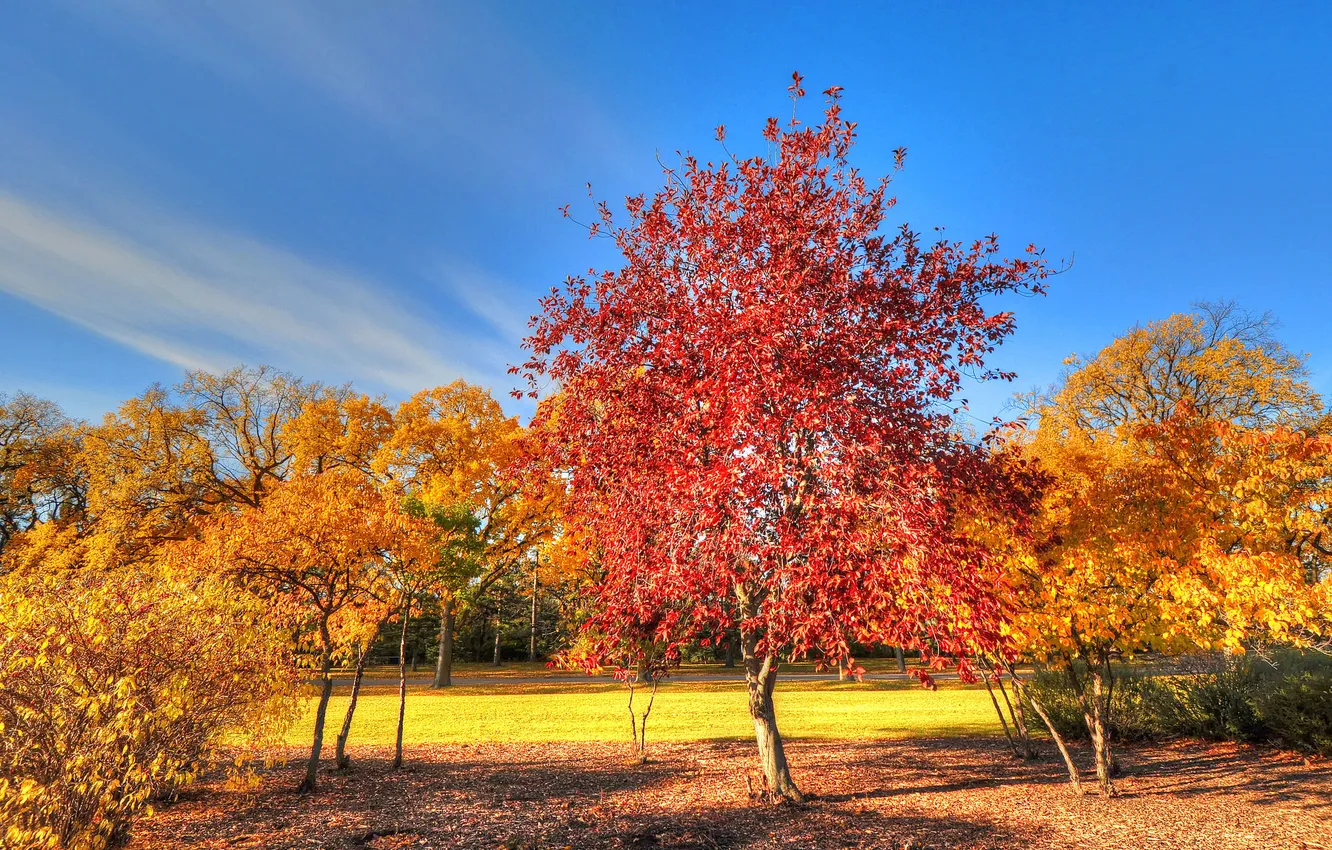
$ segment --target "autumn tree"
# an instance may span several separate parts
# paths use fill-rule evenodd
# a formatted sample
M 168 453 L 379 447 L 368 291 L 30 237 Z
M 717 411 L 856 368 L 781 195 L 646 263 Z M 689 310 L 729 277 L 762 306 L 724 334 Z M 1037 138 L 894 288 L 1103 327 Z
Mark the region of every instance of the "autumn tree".
M 280 430 L 281 442 L 291 459 L 292 475 L 315 475 L 332 470 L 349 470 L 379 481 L 376 460 L 396 428 L 394 416 L 381 401 L 345 389 L 337 391 L 328 391 L 306 400 L 297 415 L 287 420 Z
M 789 771 L 771 699 L 781 659 L 812 655 L 826 664 L 847 662 L 851 643 L 913 646 L 956 654 L 965 642 L 994 643 L 1000 628 L 995 572 L 984 552 L 956 534 L 946 495 L 964 479 L 984 473 L 975 445 L 956 437 L 952 415 L 963 376 L 992 377 L 985 359 L 1015 327 L 1011 312 L 991 312 L 992 295 L 1040 291 L 1046 267 L 1034 249 L 1019 259 L 1002 259 L 995 236 L 969 244 L 925 241 L 907 226 L 889 230 L 888 178 L 871 185 L 850 162 L 856 124 L 844 120 L 836 86 L 818 126 L 770 118 L 763 134 L 770 154 L 706 163 L 687 155 L 656 194 L 627 199 L 627 220 L 619 223 L 604 202 L 590 232 L 613 238 L 624 263 L 593 278 L 572 277 L 543 300 L 521 371 L 535 397 L 551 382 L 559 387 L 559 405 L 542 405 L 533 427 L 548 429 L 551 459 L 567 473 L 570 512 L 594 533 L 604 574 L 589 627 L 609 659 L 647 628 L 674 660 L 685 641 L 738 626 L 762 771 L 772 796 L 800 799 Z M 797 74 L 790 93 L 797 102 L 804 92 Z
M 389 517 L 396 544 L 387 553 L 384 565 L 385 576 L 395 600 L 396 615 L 399 619 L 398 664 L 399 668 L 398 709 L 393 768 L 401 767 L 407 680 L 407 638 L 414 605 L 433 593 L 450 593 L 449 587 L 457 585 L 459 576 L 471 575 L 478 549 L 475 518 L 467 508 L 432 506 L 411 498 Z
M 180 547 L 177 555 L 198 570 L 230 576 L 244 588 L 269 601 L 272 615 L 297 633 L 320 678 L 313 744 L 301 790 L 315 789 L 335 660 L 349 654 L 365 633 L 365 623 L 381 623 L 392 600 L 378 591 L 386 580 L 386 564 L 392 559 L 411 555 L 417 545 L 414 526 L 404 521 L 398 503 L 360 477 L 335 471 L 294 479 L 271 489 L 262 506 L 215 516 L 200 541 Z
M 86 497 L 86 485 L 72 460 L 79 450 L 76 424 L 66 419 L 57 404 L 26 393 L 18 393 L 10 397 L 0 393 L 0 554 L 15 536 L 46 520 L 61 520 L 82 511 Z
M 392 482 L 398 491 L 450 516 L 463 509 L 475 516 L 473 557 L 461 562 L 473 567 L 470 575 L 455 569 L 439 590 L 441 622 L 434 688 L 450 684 L 455 615 L 459 601 L 485 592 L 501 576 L 519 566 L 526 550 L 549 534 L 552 522 L 551 495 L 533 484 L 529 461 L 533 446 L 514 417 L 507 416 L 488 391 L 460 380 L 451 384 L 418 393 L 400 405 L 394 416 L 394 429 L 375 458 L 376 471 Z
M 79 451 L 71 463 L 85 483 L 86 498 L 70 521 L 87 540 L 92 564 L 107 567 L 146 560 L 159 544 L 195 537 L 200 519 L 216 511 L 260 504 L 266 492 L 290 475 L 292 454 L 281 433 L 310 399 L 329 392 L 266 367 L 236 369 L 221 375 L 191 371 L 174 391 L 155 386 L 125 403 L 98 424 L 79 427 L 73 437 Z
M 375 459 L 394 430 L 393 414 L 379 401 L 345 388 L 335 391 L 325 391 L 307 399 L 297 415 L 286 420 L 279 429 L 280 443 L 290 458 L 290 475 L 300 477 L 334 471 L 361 478 L 368 484 L 381 486 L 386 482 L 375 471 Z M 393 588 L 386 583 L 367 588 L 376 603 L 366 609 L 380 616 L 356 618 L 360 633 L 349 636 L 354 668 L 351 690 L 342 724 L 335 740 L 335 763 L 339 769 L 349 768 L 351 762 L 347 750 L 353 719 L 358 706 L 368 655 L 376 637 L 398 608 L 393 599 Z
M 1111 662 L 1148 649 L 1170 653 L 1206 650 L 1241 652 L 1258 639 L 1303 643 L 1325 639 L 1328 587 L 1314 563 L 1325 536 L 1332 440 L 1321 430 L 1320 402 L 1305 380 L 1304 365 L 1276 342 L 1269 318 L 1250 316 L 1229 305 L 1205 305 L 1200 310 L 1136 328 L 1089 360 L 1074 360 L 1061 385 L 1035 401 L 1033 426 L 1017 442 L 1048 478 L 1033 535 L 1008 558 L 1018 611 L 1013 628 L 1021 649 L 1034 659 L 1054 662 L 1065 672 L 1082 705 L 1102 788 L 1113 794 L 1109 709 L 1114 680 Z

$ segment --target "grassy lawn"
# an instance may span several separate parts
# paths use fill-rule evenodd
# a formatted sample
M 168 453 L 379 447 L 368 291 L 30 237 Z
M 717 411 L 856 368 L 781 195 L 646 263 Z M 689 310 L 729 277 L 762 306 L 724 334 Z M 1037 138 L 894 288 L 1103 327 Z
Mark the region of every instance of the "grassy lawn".
M 628 738 L 627 693 L 623 686 L 591 684 L 569 685 L 554 682 L 494 688 L 454 688 L 438 692 L 414 687 L 408 692 L 404 744 L 483 742 L 614 741 Z M 942 683 L 935 693 L 906 682 L 843 683 L 835 682 L 789 682 L 779 685 L 775 696 L 779 725 L 787 737 L 817 739 L 892 738 L 999 733 L 998 723 L 984 689 Z M 661 686 L 649 722 L 649 741 L 747 738 L 753 734 L 742 683 L 679 683 Z M 396 688 L 378 687 L 363 691 L 353 724 L 353 744 L 392 745 L 395 730 L 397 703 Z M 325 728 L 329 741 L 340 728 L 347 701 L 341 694 L 332 699 Z M 309 703 L 305 718 L 289 733 L 292 744 L 307 744 L 312 733 L 314 705 Z
M 546 662 L 506 661 L 498 668 L 486 662 L 454 662 L 452 673 L 455 678 L 494 678 L 498 679 L 515 678 L 588 678 L 581 670 L 552 669 Z M 726 678 L 743 676 L 743 667 L 726 668 L 720 662 L 707 663 L 685 663 L 672 671 L 672 675 L 713 675 Z M 898 673 L 897 662 L 891 658 L 869 658 L 856 661 L 869 673 Z M 397 665 L 374 665 L 367 667 L 365 676 L 372 679 L 396 679 L 399 674 Z M 818 672 L 813 661 L 783 662 L 781 669 L 784 674 Z M 434 677 L 434 665 L 422 663 L 415 672 L 408 670 L 409 681 L 427 681 Z M 335 670 L 334 675 L 339 681 L 350 680 L 354 671 L 349 668 Z M 915 659 L 907 659 L 911 670 L 917 666 Z

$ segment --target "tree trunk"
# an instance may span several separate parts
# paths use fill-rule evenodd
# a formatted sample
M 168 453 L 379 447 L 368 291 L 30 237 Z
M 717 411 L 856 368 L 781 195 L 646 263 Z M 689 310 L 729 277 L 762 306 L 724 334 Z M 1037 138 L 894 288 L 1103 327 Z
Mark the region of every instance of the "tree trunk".
M 535 562 L 533 570 L 529 641 L 528 662 L 535 662 L 536 658 L 538 619 L 538 576 Z
M 1009 742 L 1015 756 L 1021 758 L 1022 754 L 1018 742 L 1010 728 L 1008 721 L 994 692 L 990 672 L 981 666 L 981 662 L 977 658 L 976 665 L 981 671 L 981 677 L 996 713 L 1001 722 L 1004 733 Z
M 1107 723 L 1109 711 L 1108 701 L 1109 693 L 1106 687 L 1104 664 L 1100 663 L 1089 667 L 1090 691 L 1084 695 L 1083 703 L 1084 717 L 1089 731 L 1094 754 L 1097 777 L 1101 788 L 1107 796 L 1113 796 L 1117 793 L 1112 781 L 1113 765 Z
M 631 719 L 631 733 L 633 740 L 633 753 L 636 760 L 641 764 L 645 764 L 647 760 L 646 749 L 646 725 L 654 703 L 659 681 L 655 676 L 652 680 L 652 687 L 647 704 L 640 717 L 635 709 L 636 684 L 639 678 L 635 676 L 626 680 L 629 695 L 628 708 Z
M 1021 757 L 1025 760 L 1031 760 L 1037 758 L 1037 751 L 1031 738 L 1024 707 L 1020 699 L 1011 700 L 1003 683 L 1002 674 L 996 677 L 996 685 L 1003 698 L 1021 745 Z M 997 667 L 995 672 L 999 672 Z
M 406 650 L 408 627 L 410 619 L 411 605 L 411 598 L 409 594 L 404 603 L 400 636 L 399 673 L 399 704 L 396 733 L 395 754 L 392 767 L 396 769 L 402 766 L 402 746 L 404 723 L 407 677 Z
M 754 723 L 759 758 L 768 793 L 775 800 L 804 801 L 804 797 L 791 778 L 782 740 L 777 724 L 772 696 L 776 681 L 777 659 L 770 654 L 760 659 L 754 653 L 755 639 L 751 636 L 745 640 L 745 664 L 750 713 Z
M 451 675 L 453 655 L 454 611 L 454 600 L 450 594 L 442 603 L 442 608 L 437 663 L 432 688 L 438 689 L 451 686 Z
M 358 652 L 354 678 L 351 691 L 349 703 L 341 730 L 336 740 L 335 761 L 338 769 L 347 769 L 350 765 L 350 759 L 346 752 L 346 745 L 349 735 L 353 717 L 357 704 L 370 644 L 368 642 L 362 646 Z
M 903 649 L 901 646 L 894 646 L 894 653 L 900 674 L 906 674 L 907 670 Z
M 1025 699 L 1029 703 L 1045 725 L 1056 745 L 1064 761 L 1075 792 L 1079 795 L 1083 794 L 1079 773 L 1063 738 L 1045 710 L 1020 680 L 1014 676 L 1014 686 L 1018 693 L 1020 701 Z
M 494 638 L 492 667 L 501 667 L 501 650 L 500 617 L 498 612 L 495 617 L 495 629 Z
M 320 623 L 320 632 L 322 644 L 320 664 L 321 680 L 321 691 L 316 716 L 311 753 L 307 762 L 306 774 L 298 789 L 298 793 L 308 793 L 316 790 L 318 769 L 321 754 L 328 703 L 331 696 L 333 684 L 331 675 L 332 659 L 331 637 L 328 629 L 327 616 Z
M 727 668 L 735 668 L 735 639 L 733 634 L 727 634 L 725 638 L 725 655 L 724 666 Z

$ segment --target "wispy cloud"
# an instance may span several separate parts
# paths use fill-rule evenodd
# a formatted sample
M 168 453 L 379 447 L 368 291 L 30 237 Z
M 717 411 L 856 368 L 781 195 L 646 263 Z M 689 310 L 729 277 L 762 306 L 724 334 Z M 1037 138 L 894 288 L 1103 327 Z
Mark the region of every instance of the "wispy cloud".
M 223 369 L 242 361 L 264 361 L 314 377 L 360 381 L 395 392 L 410 392 L 460 377 L 501 388 L 508 348 L 491 341 L 494 335 L 446 331 L 384 285 L 236 233 L 189 223 L 125 204 L 111 221 L 89 221 L 0 190 L 0 289 L 141 352 L 185 368 Z
M 505 340 L 516 347 L 529 333 L 528 322 L 538 303 L 519 291 L 508 282 L 461 259 L 454 259 L 440 266 L 439 276 L 449 297 L 495 329 Z

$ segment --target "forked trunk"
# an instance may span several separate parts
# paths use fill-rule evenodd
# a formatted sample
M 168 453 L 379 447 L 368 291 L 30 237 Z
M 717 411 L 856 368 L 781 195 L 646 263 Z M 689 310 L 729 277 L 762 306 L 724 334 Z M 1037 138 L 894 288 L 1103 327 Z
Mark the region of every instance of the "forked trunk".
M 443 601 L 437 661 L 432 688 L 441 688 L 451 686 L 451 677 L 453 649 L 454 615 L 454 599 L 450 596 Z
M 323 619 L 320 624 L 322 646 L 320 662 L 321 690 L 316 716 L 311 753 L 307 762 L 306 774 L 298 789 L 298 793 L 307 793 L 316 790 L 317 775 L 322 747 L 327 709 L 333 686 L 331 673 L 332 659 L 331 637 L 328 630 L 327 619 Z
M 777 672 L 777 660 L 771 655 L 760 658 L 753 655 L 752 638 L 746 640 L 745 653 L 746 680 L 749 693 L 749 706 L 755 729 L 758 752 L 767 792 L 773 800 L 804 801 L 804 797 L 791 778 L 782 740 L 775 716 L 773 696 Z
M 410 620 L 411 598 L 409 595 L 404 602 L 400 635 L 399 671 L 399 699 L 394 760 L 392 765 L 395 770 L 402 766 L 402 747 L 404 723 L 407 676 L 406 650 L 408 627 Z
M 335 760 L 338 769 L 347 769 L 350 765 L 350 759 L 346 752 L 346 746 L 363 679 L 365 665 L 368 654 L 369 646 L 368 642 L 360 648 L 357 657 L 355 672 L 349 702 L 342 727 L 336 739 Z
M 631 719 L 631 734 L 633 741 L 633 755 L 641 763 L 647 763 L 646 744 L 646 725 L 652 709 L 659 683 L 658 679 L 654 677 L 652 681 L 652 686 L 646 707 L 640 717 L 635 708 L 635 701 L 637 677 L 626 680 L 629 695 L 628 708 Z

